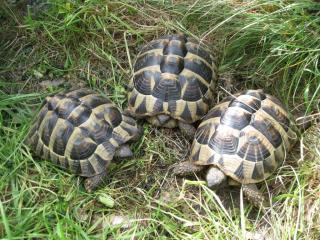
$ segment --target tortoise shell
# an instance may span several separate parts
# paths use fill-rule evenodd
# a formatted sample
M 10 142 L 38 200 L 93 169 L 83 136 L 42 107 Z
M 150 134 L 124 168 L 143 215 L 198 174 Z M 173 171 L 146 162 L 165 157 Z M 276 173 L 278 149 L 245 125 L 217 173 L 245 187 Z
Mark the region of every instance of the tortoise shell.
M 130 86 L 128 109 L 137 117 L 154 116 L 160 114 L 165 114 L 170 116 L 174 119 L 180 120 L 188 123 L 192 123 L 198 120 L 207 113 L 209 104 L 212 100 L 214 85 L 217 78 L 216 73 L 215 59 L 209 52 L 204 45 L 184 35 L 168 35 L 152 41 L 144 47 L 138 55 L 134 67 L 134 74 Z
M 138 128 L 134 119 L 123 114 L 109 99 L 91 91 L 86 89 L 77 90 L 49 97 L 46 98 L 33 126 L 30 131 L 27 143 L 36 154 L 38 156 L 44 159 L 49 159 L 54 163 L 61 167 L 81 176 L 91 177 L 98 174 L 105 170 L 107 166 L 114 156 L 116 148 L 132 139 L 138 133 Z
M 293 130 L 295 126 L 289 119 L 288 113 L 284 108 L 279 100 L 272 96 L 264 93 L 262 90 L 248 90 L 226 98 L 216 106 L 210 110 L 203 119 L 196 132 L 195 138 L 192 145 L 191 156 L 191 161 L 199 165 L 215 165 L 228 176 L 237 181 L 244 184 L 260 182 L 269 176 L 283 161 L 287 152 L 292 146 L 297 138 L 296 134 Z

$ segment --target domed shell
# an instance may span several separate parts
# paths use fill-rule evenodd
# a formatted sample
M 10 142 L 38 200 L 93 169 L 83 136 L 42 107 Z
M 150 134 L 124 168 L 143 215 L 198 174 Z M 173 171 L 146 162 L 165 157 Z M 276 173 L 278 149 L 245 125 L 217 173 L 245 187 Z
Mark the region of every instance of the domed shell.
M 217 77 L 216 72 L 215 59 L 209 52 L 204 45 L 197 42 L 191 38 L 184 35 L 168 35 L 152 41 L 144 47 L 138 55 L 134 67 L 134 75 L 130 84 L 131 90 L 129 94 L 129 110 L 139 117 L 152 116 L 163 114 L 169 115 L 175 119 L 190 123 L 197 121 L 208 111 L 209 102 L 212 102 L 213 91 Z
M 137 134 L 138 130 L 137 124 L 132 118 L 122 114 L 120 110 L 107 98 L 88 89 L 77 90 L 49 97 L 45 100 L 42 107 L 28 136 L 27 143 L 36 154 L 38 156 L 44 159 L 50 160 L 61 167 L 79 175 L 88 177 L 96 175 L 105 170 L 107 166 L 114 156 L 116 148 L 133 138 Z
M 228 97 L 211 109 L 203 119 L 197 130 L 191 152 L 191 161 L 199 165 L 214 165 L 223 171 L 226 175 L 243 184 L 261 182 L 277 169 L 296 140 L 297 136 L 294 130 L 294 125 L 289 119 L 288 114 L 278 99 L 270 95 L 266 94 L 261 90 L 248 90 Z

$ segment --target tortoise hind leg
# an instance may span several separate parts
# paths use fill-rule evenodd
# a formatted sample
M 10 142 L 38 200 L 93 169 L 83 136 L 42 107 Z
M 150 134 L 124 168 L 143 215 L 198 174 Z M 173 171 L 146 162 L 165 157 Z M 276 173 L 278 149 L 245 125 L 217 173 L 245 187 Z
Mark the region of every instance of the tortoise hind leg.
M 174 175 L 185 176 L 191 175 L 193 173 L 202 171 L 205 167 L 206 166 L 196 165 L 194 164 L 189 161 L 185 161 L 173 165 L 173 173 Z
M 253 205 L 257 207 L 262 207 L 260 206 L 266 207 L 267 205 L 266 199 L 265 198 L 261 192 L 259 190 L 256 185 L 257 184 L 243 184 L 242 186 L 243 192 L 245 196 Z
M 98 175 L 97 175 L 90 177 L 86 178 L 84 184 L 84 188 L 85 186 L 86 191 L 90 193 L 97 189 L 103 183 L 107 176 L 107 172 L 106 170 L 104 171 Z
M 159 114 L 154 116 L 148 117 L 147 116 L 147 121 L 153 125 L 158 126 L 156 127 L 161 127 L 172 128 L 176 127 L 177 123 L 177 120 L 174 119 L 168 115 L 164 114 Z
M 133 156 L 133 153 L 130 148 L 128 144 L 124 144 L 122 145 L 117 149 L 115 153 L 115 157 L 120 158 L 128 158 Z
M 227 177 L 221 170 L 214 166 L 211 166 L 208 171 L 206 175 L 206 180 L 209 188 L 214 189 L 215 189 L 226 186 L 227 184 Z
M 178 125 L 181 131 L 189 140 L 193 140 L 196 130 L 196 128 L 191 124 L 180 121 L 179 120 Z

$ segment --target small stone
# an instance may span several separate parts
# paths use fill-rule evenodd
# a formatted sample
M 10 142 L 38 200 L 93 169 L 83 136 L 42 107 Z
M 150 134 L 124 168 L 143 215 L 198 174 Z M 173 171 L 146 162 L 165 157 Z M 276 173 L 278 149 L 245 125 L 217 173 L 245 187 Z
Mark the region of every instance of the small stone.
M 87 221 L 89 218 L 89 214 L 88 214 L 86 209 L 82 208 L 78 208 L 76 211 L 75 217 L 80 221 L 83 222 Z
M 43 78 L 44 75 L 42 75 L 44 74 L 36 70 L 35 71 L 34 69 L 33 74 L 37 79 L 39 79 Z
M 98 197 L 98 201 L 107 207 L 112 208 L 114 207 L 114 201 L 111 196 L 110 196 L 106 194 L 100 194 Z
M 245 234 L 245 239 L 250 240 L 266 240 L 265 236 L 262 233 L 258 232 L 248 232 L 248 230 Z
M 93 217 L 93 227 L 94 225 L 96 230 L 101 229 L 109 228 L 112 226 L 116 226 L 122 229 L 127 229 L 131 227 L 130 219 L 129 216 L 123 215 L 125 216 L 119 215 L 115 215 L 103 216 L 100 214 L 95 214 Z
M 129 219 L 127 217 L 121 216 L 113 216 L 113 218 L 111 220 L 111 225 L 122 225 L 122 228 L 129 228 Z
M 57 87 L 64 84 L 65 81 L 61 79 L 59 80 L 51 80 L 53 81 L 47 80 L 43 81 L 38 84 L 41 86 L 41 87 L 46 89 L 52 87 Z

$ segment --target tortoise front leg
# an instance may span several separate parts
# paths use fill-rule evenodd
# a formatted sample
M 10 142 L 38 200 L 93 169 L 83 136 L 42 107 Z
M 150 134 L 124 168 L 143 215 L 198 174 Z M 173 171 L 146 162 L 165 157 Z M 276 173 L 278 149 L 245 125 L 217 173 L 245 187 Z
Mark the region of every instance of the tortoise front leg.
M 267 206 L 267 203 L 265 198 L 261 192 L 259 190 L 256 185 L 257 184 L 243 184 L 242 187 L 244 195 L 254 206 L 259 207 L 263 206 L 263 207 Z
M 107 172 L 106 170 L 104 171 L 98 175 L 93 176 L 85 179 L 84 186 L 87 192 L 91 193 L 92 192 L 95 190 L 103 183 L 107 176 Z
M 191 124 L 180 121 L 179 120 L 178 125 L 181 131 L 189 140 L 193 140 L 196 132 L 196 128 Z
M 115 153 L 115 157 L 120 158 L 128 158 L 133 156 L 133 153 L 130 148 L 128 144 L 124 144 L 122 145 L 117 149 Z
M 206 166 L 196 165 L 189 161 L 185 161 L 183 162 L 182 162 L 172 165 L 173 169 L 173 173 L 174 175 L 185 176 L 191 175 L 193 173 L 199 172 L 203 170 L 205 167 Z

